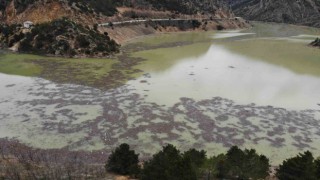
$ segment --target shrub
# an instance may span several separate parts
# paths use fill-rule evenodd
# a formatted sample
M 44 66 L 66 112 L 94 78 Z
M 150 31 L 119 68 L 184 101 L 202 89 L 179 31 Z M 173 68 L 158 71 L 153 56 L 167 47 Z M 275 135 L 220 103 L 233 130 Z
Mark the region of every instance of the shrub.
M 84 48 L 88 47 L 90 44 L 90 43 L 86 38 L 86 36 L 82 35 L 80 35 L 76 37 L 76 40 L 79 46 L 79 47 Z
M 314 162 L 316 167 L 316 176 L 319 180 L 320 176 L 320 159 L 316 159 Z
M 117 173 L 123 175 L 136 175 L 139 173 L 139 169 L 138 162 L 139 162 L 138 158 L 139 154 L 136 154 L 135 151 L 131 150 L 128 144 L 122 144 L 118 147 L 117 147 L 115 151 L 114 150 L 110 156 L 109 155 L 108 161 L 106 165 L 106 170 L 110 172 Z
M 279 180 L 299 180 L 303 179 L 308 180 L 315 180 L 320 178 L 319 174 L 318 176 L 319 170 L 319 161 L 314 161 L 314 158 L 311 152 L 308 151 L 304 153 L 301 153 L 295 157 L 286 160 L 281 164 L 277 170 L 277 171 L 276 175 Z
M 222 25 L 218 25 L 217 28 L 217 30 L 221 31 L 219 30 L 224 30 L 225 29 Z
M 188 160 L 190 160 L 190 164 L 191 164 L 193 170 L 196 172 L 198 178 L 202 174 L 201 169 L 201 168 L 204 164 L 207 158 L 206 157 L 206 152 L 204 150 L 200 151 L 199 151 L 195 149 L 191 149 L 183 153 L 183 159 Z
M 98 31 L 98 24 L 94 24 L 93 27 L 94 31 Z
M 235 179 L 233 178 L 242 179 L 262 179 L 266 178 L 269 174 L 269 159 L 262 155 L 258 155 L 255 150 L 251 149 L 252 150 L 247 150 L 247 149 L 243 151 L 236 146 L 230 148 L 230 149 L 227 153 L 225 159 L 220 160 L 217 165 L 218 177 L 220 178 Z
M 144 168 L 141 176 L 141 180 L 196 180 L 197 178 L 196 172 L 192 165 L 192 158 L 199 160 L 198 159 L 198 154 L 191 152 L 185 154 L 185 159 L 181 154 L 174 146 L 170 144 L 162 148 L 164 149 L 153 156 L 153 158 L 144 164 Z
M 24 38 L 24 34 L 22 33 L 18 33 L 20 34 L 15 34 L 14 37 L 14 41 L 17 42 Z
M 101 52 L 106 51 L 107 51 L 107 46 L 105 44 L 101 43 L 97 43 L 97 45 L 95 49 L 95 51 Z
M 20 42 L 19 51 L 26 52 L 34 51 L 33 50 L 33 48 L 31 44 L 29 43 L 31 42 L 27 40 L 29 39 L 25 39 Z
M 197 28 L 200 27 L 201 24 L 202 23 L 197 20 L 192 20 L 192 24 L 193 28 Z
M 183 158 L 191 159 L 191 160 L 194 165 L 199 167 L 200 166 L 205 162 L 206 158 L 206 152 L 203 150 L 199 151 L 195 149 L 191 149 L 183 153 Z

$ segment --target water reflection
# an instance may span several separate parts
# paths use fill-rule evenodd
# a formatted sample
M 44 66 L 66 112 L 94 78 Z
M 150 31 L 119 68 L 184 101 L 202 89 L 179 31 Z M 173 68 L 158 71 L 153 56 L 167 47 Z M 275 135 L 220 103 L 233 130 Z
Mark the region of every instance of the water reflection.
M 232 52 L 221 46 L 216 45 L 212 45 L 206 54 L 197 58 L 187 58 L 168 69 L 162 72 L 151 73 L 151 78 L 142 77 L 137 81 L 128 82 L 141 93 L 149 96 L 146 98 L 151 101 L 167 104 L 172 104 L 181 97 L 189 97 L 199 99 L 203 99 L 217 96 L 229 98 L 241 103 L 256 103 L 262 105 L 273 105 L 288 108 L 303 109 L 314 108 L 318 108 L 318 103 L 320 103 L 320 78 L 304 75 L 297 74 L 284 68 L 263 62 L 257 61 L 241 55 Z
M 226 31 L 221 33 L 217 33 L 213 35 L 213 38 L 216 39 L 228 38 L 233 37 L 242 36 L 253 35 L 256 33 L 244 33 L 240 31 L 242 30 L 237 30 L 239 31 Z
M 320 34 L 320 30 L 319 28 L 315 28 L 303 26 L 298 26 L 285 24 L 273 23 L 253 23 L 253 28 L 246 30 L 242 31 L 251 33 L 253 32 L 256 34 L 255 37 L 288 37 L 295 36 L 303 34 L 312 35 L 318 35 Z

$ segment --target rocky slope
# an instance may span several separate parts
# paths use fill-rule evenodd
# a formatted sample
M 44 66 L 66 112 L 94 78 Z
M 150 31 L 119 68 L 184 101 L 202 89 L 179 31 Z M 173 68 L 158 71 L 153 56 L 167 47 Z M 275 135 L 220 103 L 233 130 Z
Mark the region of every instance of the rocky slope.
M 229 0 L 229 2 L 236 15 L 243 17 L 249 20 L 266 21 L 271 22 L 286 23 L 304 25 L 318 27 L 320 27 L 320 0 Z

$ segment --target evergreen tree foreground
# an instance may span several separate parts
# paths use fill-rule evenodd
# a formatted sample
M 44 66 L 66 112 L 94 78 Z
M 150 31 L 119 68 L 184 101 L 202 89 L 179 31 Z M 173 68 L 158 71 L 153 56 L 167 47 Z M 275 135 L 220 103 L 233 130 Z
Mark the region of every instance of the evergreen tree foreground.
M 130 150 L 130 148 L 128 144 L 121 144 L 120 146 L 115 149 L 109 157 L 108 161 L 106 165 L 106 169 L 107 171 L 123 175 L 138 175 L 140 169 L 138 165 L 139 161 L 139 154 L 136 154 L 134 150 Z

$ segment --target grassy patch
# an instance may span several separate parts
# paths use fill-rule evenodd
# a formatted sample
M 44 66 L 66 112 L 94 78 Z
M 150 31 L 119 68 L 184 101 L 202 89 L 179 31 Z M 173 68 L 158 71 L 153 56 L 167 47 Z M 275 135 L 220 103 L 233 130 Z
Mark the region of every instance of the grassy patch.
M 96 87 L 105 89 L 106 88 L 110 88 L 123 83 L 133 75 L 131 71 L 127 69 L 119 70 L 114 68 L 113 66 L 118 63 L 122 64 L 116 60 L 108 59 L 70 59 L 66 58 L 46 57 L 33 55 L 17 54 L 4 54 L 0 56 L 0 72 L 13 75 L 32 76 L 41 77 L 55 82 L 64 83 L 69 83 L 78 84 Z M 111 76 L 111 72 L 112 74 L 116 74 L 119 76 Z M 132 75 L 129 75 L 130 72 Z
M 35 76 L 40 75 L 41 71 L 42 71 L 42 67 L 36 64 L 31 62 L 30 60 L 37 57 L 30 55 L 26 55 L 10 54 L 0 55 L 0 72 L 8 74 L 16 75 L 29 76 Z
M 38 60 L 32 60 L 33 63 L 40 65 L 43 69 L 41 76 L 47 79 L 62 83 L 72 83 L 86 85 L 91 86 L 95 86 L 101 82 L 106 77 L 107 77 L 112 70 L 112 65 L 117 61 L 109 59 L 40 59 Z

